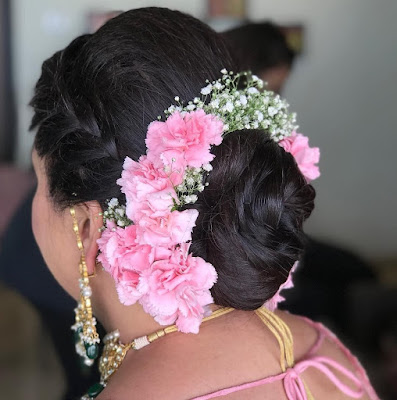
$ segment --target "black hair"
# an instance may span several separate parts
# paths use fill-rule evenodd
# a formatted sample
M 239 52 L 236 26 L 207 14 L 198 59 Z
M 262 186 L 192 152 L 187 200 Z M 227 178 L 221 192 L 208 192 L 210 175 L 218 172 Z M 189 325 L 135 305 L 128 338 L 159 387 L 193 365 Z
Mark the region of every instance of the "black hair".
M 219 278 L 212 291 L 216 304 L 247 310 L 256 309 L 275 294 L 281 284 L 285 281 L 292 266 L 300 257 L 305 244 L 305 237 L 302 226 L 313 210 L 315 193 L 313 187 L 305 181 L 292 155 L 284 150 L 265 132 L 258 130 L 243 130 L 228 134 L 221 145 L 214 148 L 213 170 L 208 177 L 209 186 L 200 194 L 198 201 L 194 206 L 200 213 L 193 234 L 191 250 L 216 266 Z
M 160 8 L 145 8 L 126 12 L 109 21 L 94 34 L 80 36 L 64 49 L 44 62 L 31 104 L 34 110 L 31 128 L 37 130 L 34 146 L 38 154 L 45 162 L 50 194 L 56 206 L 60 209 L 86 201 L 95 200 L 105 207 L 106 200 L 114 197 L 126 202 L 116 182 L 120 176 L 124 159 L 127 155 L 136 160 L 146 151 L 145 140 L 148 125 L 170 105 L 176 95 L 186 101 L 198 96 L 207 78 L 211 81 L 219 77 L 222 68 L 236 70 L 224 39 L 203 23 L 183 13 Z M 314 189 L 306 183 L 293 158 L 280 147 L 264 131 L 243 131 L 228 134 L 223 144 L 215 148 L 214 169 L 208 177 L 209 187 L 204 190 L 195 206 L 201 212 L 193 233 L 192 252 L 213 263 L 219 275 L 218 283 L 213 287 L 212 292 L 217 303 L 243 309 L 254 309 L 266 301 L 286 278 L 293 262 L 297 260 L 303 248 L 302 223 L 313 207 Z
M 275 67 L 285 65 L 291 68 L 295 57 L 295 53 L 288 44 L 286 39 L 280 28 L 271 22 L 263 22 L 259 23 L 248 23 L 224 32 L 222 34 L 230 47 L 232 54 L 236 61 L 243 70 L 249 70 L 258 75 L 265 70 Z

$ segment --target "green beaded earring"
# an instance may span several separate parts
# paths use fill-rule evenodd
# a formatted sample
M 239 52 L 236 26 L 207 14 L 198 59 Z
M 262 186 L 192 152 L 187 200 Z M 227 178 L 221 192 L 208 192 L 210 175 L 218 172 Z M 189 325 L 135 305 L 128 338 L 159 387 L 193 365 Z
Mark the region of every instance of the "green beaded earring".
M 96 330 L 96 320 L 92 313 L 91 297 L 92 293 L 91 287 L 89 285 L 89 278 L 95 276 L 95 274 L 91 275 L 88 274 L 83 245 L 80 236 L 74 208 L 71 206 L 70 211 L 73 221 L 73 229 L 76 235 L 78 248 L 81 252 L 81 256 L 79 266 L 80 274 L 81 276 L 79 280 L 80 294 L 80 298 L 78 305 L 75 309 L 75 324 L 70 328 L 74 331 L 76 352 L 82 357 L 85 365 L 90 366 L 93 364 L 99 353 L 99 336 Z

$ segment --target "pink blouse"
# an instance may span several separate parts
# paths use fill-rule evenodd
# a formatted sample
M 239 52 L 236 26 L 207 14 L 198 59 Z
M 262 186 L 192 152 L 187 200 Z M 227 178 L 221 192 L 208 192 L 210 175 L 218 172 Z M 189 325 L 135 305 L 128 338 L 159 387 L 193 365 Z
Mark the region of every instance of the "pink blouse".
M 293 367 L 288 368 L 285 372 L 279 374 L 243 384 L 222 389 L 212 393 L 196 397 L 191 400 L 205 400 L 228 395 L 228 394 L 271 383 L 282 380 L 286 396 L 288 400 L 310 400 L 304 382 L 299 375 L 309 368 L 315 368 L 321 372 L 333 382 L 338 389 L 348 396 L 354 399 L 360 399 L 366 392 L 371 400 L 380 400 L 371 385 L 365 371 L 359 362 L 334 334 L 321 324 L 304 318 L 307 323 L 314 327 L 318 334 L 316 342 L 308 352 L 303 359 L 296 362 Z M 355 374 L 331 358 L 316 355 L 325 338 L 328 338 L 336 344 L 354 367 Z M 337 371 L 342 374 L 350 382 L 350 386 L 345 384 L 334 374 Z

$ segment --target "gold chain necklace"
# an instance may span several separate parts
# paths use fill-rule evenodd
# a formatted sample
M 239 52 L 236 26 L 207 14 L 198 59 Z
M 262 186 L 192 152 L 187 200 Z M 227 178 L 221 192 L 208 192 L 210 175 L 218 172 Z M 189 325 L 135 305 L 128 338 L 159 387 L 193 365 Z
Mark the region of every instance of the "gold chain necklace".
M 92 400 L 96 398 L 106 386 L 109 379 L 120 366 L 122 363 L 127 353 L 131 349 L 138 350 L 150 344 L 156 340 L 168 334 L 178 331 L 176 325 L 172 325 L 159 330 L 148 335 L 137 338 L 126 344 L 121 344 L 119 337 L 119 332 L 116 330 L 106 335 L 103 340 L 104 346 L 103 352 L 99 362 L 100 382 L 91 386 L 81 400 Z M 226 314 L 234 310 L 232 307 L 223 307 L 213 312 L 210 316 L 203 318 L 202 322 L 206 322 Z

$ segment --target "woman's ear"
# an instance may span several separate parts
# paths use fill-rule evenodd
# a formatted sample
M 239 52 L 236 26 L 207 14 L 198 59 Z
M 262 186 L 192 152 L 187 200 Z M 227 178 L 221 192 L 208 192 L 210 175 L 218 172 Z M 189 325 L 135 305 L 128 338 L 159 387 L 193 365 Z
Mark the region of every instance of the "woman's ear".
M 84 249 L 88 275 L 93 275 L 95 272 L 98 249 L 97 241 L 101 236 L 101 229 L 103 225 L 102 209 L 100 205 L 97 201 L 92 201 L 79 205 L 77 210 L 76 209 L 80 234 Z

